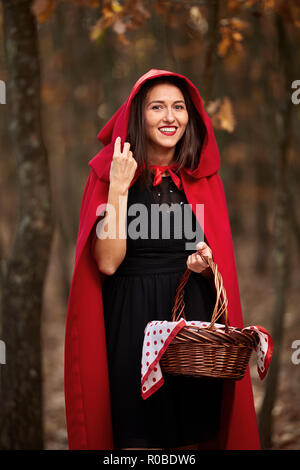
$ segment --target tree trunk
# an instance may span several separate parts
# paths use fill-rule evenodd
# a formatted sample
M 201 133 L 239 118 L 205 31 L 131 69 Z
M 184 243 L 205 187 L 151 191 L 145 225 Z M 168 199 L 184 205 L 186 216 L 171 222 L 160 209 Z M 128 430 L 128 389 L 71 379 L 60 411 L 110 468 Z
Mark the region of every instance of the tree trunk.
M 31 11 L 31 0 L 2 0 L 3 5 L 5 50 L 8 73 L 8 96 L 10 129 L 16 161 L 18 200 L 18 217 L 16 223 L 16 229 L 9 257 L 4 263 L 2 307 L 2 337 L 6 345 L 6 364 L 1 367 L 1 416 L 0 445 L 1 449 L 43 449 L 42 355 L 41 350 L 41 321 L 43 289 L 52 237 L 53 229 L 47 153 L 42 138 L 40 118 L 40 70 L 36 21 Z
M 284 77 L 284 90 L 285 88 L 284 100 L 277 117 L 279 139 L 279 148 L 278 157 L 275 163 L 276 167 L 276 192 L 274 222 L 273 245 L 273 271 L 274 281 L 275 301 L 272 319 L 272 335 L 274 342 L 274 351 L 267 379 L 265 394 L 259 418 L 259 425 L 262 448 L 272 448 L 272 433 L 273 427 L 272 412 L 276 399 L 280 366 L 280 355 L 283 333 L 283 322 L 286 304 L 286 299 L 288 283 L 287 275 L 288 273 L 288 261 L 287 250 L 289 245 L 288 234 L 289 221 L 287 172 L 288 168 L 288 151 L 291 141 L 292 115 L 293 105 L 289 94 L 290 90 L 290 85 L 293 76 L 292 67 L 292 59 L 291 54 L 292 48 L 289 42 L 285 26 L 281 17 L 276 14 L 276 23 L 279 40 L 279 56 Z
M 213 90 L 215 71 L 215 67 L 217 59 L 217 47 L 219 30 L 218 29 L 219 23 L 220 7 L 219 0 L 217 0 L 211 5 L 209 5 L 207 10 L 208 14 L 208 18 L 207 18 L 209 29 L 207 35 L 207 42 L 205 56 L 204 60 L 203 75 L 203 98 L 206 104 L 213 99 Z
M 252 142 L 253 150 L 252 167 L 255 180 L 256 188 L 255 219 L 255 228 L 256 242 L 254 258 L 253 258 L 255 270 L 259 275 L 266 274 L 269 264 L 271 235 L 268 227 L 269 199 L 268 195 L 272 193 L 274 182 L 272 170 L 273 162 L 270 157 L 276 153 L 278 144 L 274 136 L 277 132 L 275 117 L 277 111 L 275 106 L 274 99 L 270 85 L 269 75 L 272 63 L 269 57 L 274 53 L 274 45 L 269 41 L 264 32 L 265 24 L 265 17 L 260 15 L 255 15 L 253 19 L 253 30 L 252 41 L 253 47 L 251 55 L 255 58 L 257 64 L 265 73 L 261 73 L 260 78 L 256 85 L 257 93 L 262 93 L 263 97 L 263 101 L 258 108 L 258 120 L 254 124 L 252 131 Z

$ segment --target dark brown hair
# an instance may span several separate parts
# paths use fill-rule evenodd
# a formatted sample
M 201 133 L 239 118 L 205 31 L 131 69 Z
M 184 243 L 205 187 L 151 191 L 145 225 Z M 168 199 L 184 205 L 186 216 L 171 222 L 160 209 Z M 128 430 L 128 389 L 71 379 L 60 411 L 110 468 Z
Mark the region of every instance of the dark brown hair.
M 142 86 L 132 101 L 126 139 L 131 145 L 130 147 L 137 162 L 139 167 L 145 167 L 139 178 L 141 184 L 150 185 L 152 181 L 151 173 L 147 165 L 147 154 L 146 135 L 144 115 L 145 102 L 148 91 L 155 85 L 163 83 L 169 83 L 178 87 L 183 94 L 189 118 L 187 126 L 183 135 L 176 145 L 174 157 L 175 161 L 179 163 L 179 169 L 184 167 L 194 170 L 198 165 L 202 147 L 206 132 L 205 126 L 191 99 L 184 79 L 176 76 L 164 76 L 147 80 Z

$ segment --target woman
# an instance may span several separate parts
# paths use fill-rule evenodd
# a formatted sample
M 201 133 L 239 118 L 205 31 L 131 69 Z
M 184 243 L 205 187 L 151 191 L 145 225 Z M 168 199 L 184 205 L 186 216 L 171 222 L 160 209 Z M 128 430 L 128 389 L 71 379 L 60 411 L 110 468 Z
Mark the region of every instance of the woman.
M 196 449 L 200 441 L 208 438 L 208 429 L 217 431 L 220 411 L 221 395 L 220 382 L 215 380 L 169 377 L 163 388 L 144 403 L 140 391 L 140 364 L 142 355 L 143 333 L 147 323 L 153 320 L 171 320 L 171 312 L 178 283 L 187 266 L 196 273 L 209 273 L 210 269 L 197 253 L 186 250 L 185 245 L 188 241 L 184 236 L 189 227 L 182 225 L 184 203 L 188 206 L 184 192 L 179 190 L 166 169 L 174 163 L 181 162 L 183 167 L 191 165 L 199 152 L 191 152 L 188 147 L 193 131 L 199 123 L 192 111 L 192 103 L 187 93 L 183 97 L 184 85 L 178 77 L 155 78 L 143 85 L 133 102 L 128 137 L 132 136 L 135 154 L 141 165 L 163 171 L 159 185 L 153 186 L 155 174 L 151 177 L 150 188 L 141 184 L 142 176 L 130 187 L 138 165 L 130 148 L 130 143 L 126 141 L 122 152 L 119 137 L 115 140 L 114 154 L 111 167 L 108 203 L 114 208 L 113 217 L 103 222 L 98 234 L 94 239 L 93 253 L 100 271 L 108 276 L 103 285 L 103 300 L 107 342 L 115 445 L 122 449 L 148 449 L 157 446 Z M 210 321 L 216 299 L 206 280 L 198 275 L 189 279 L 185 294 L 186 314 L 188 319 Z M 130 226 L 126 237 L 104 238 L 108 223 L 116 223 L 116 234 L 125 232 L 126 212 L 127 201 L 130 208 L 135 203 L 143 204 L 149 216 L 142 220 L 141 233 L 147 228 L 146 238 L 136 238 L 137 232 L 130 238 Z M 162 229 L 159 238 L 150 236 L 155 220 L 152 204 L 168 204 L 163 210 L 169 211 L 170 217 L 160 217 L 160 223 L 169 236 L 162 238 Z M 146 425 L 154 414 L 161 416 L 159 429 Z M 214 407 L 208 416 L 198 405 L 204 399 Z M 191 414 L 185 413 L 187 396 L 191 407 L 197 409 Z M 210 250 L 206 243 L 200 244 L 202 253 L 210 256 Z M 174 204 L 182 211 L 181 217 L 174 217 Z M 145 150 L 137 148 L 140 139 L 145 141 Z M 200 135 L 195 134 L 196 146 L 201 147 Z M 180 228 L 182 237 L 175 239 L 174 235 Z M 123 380 L 127 380 L 126 393 L 122 388 Z M 201 419 L 205 421 L 205 425 L 200 425 Z
M 106 147 L 89 162 L 92 169 L 85 190 L 81 210 L 75 265 L 69 301 L 66 334 L 65 381 L 67 421 L 70 448 L 120 448 L 124 449 L 157 448 L 259 448 L 256 420 L 249 373 L 239 384 L 220 380 L 166 375 L 163 387 L 143 402 L 140 393 L 140 363 L 144 329 L 148 321 L 170 319 L 176 287 L 186 267 L 193 271 L 185 288 L 186 316 L 188 320 L 210 320 L 215 299 L 210 270 L 197 254 L 198 250 L 209 257 L 213 254 L 222 274 L 229 302 L 229 316 L 231 324 L 242 326 L 238 289 L 229 223 L 222 184 L 218 175 L 219 156 L 210 121 L 204 110 L 198 91 L 187 78 L 167 71 L 151 70 L 136 83 L 128 99 L 97 136 Z M 152 228 L 151 205 L 164 203 L 171 220 L 169 237 L 162 236 L 163 226 L 159 223 L 157 238 L 136 237 L 146 226 Z M 190 206 L 194 237 L 187 250 L 186 226 L 181 227 L 181 239 L 176 232 L 175 215 L 167 206 L 173 203 L 184 209 Z M 149 209 L 138 230 L 129 208 L 138 203 Z M 197 211 L 196 204 L 204 204 L 205 229 Z M 116 235 L 110 239 L 104 236 L 109 224 L 114 226 Z M 204 230 L 206 243 L 199 244 L 199 227 Z M 122 147 L 119 137 L 125 142 Z

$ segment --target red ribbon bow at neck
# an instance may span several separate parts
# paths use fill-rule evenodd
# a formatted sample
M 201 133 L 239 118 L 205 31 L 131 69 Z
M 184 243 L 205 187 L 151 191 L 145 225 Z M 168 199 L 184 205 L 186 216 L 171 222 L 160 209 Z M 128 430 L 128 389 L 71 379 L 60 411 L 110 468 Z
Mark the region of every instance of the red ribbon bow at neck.
M 169 173 L 173 181 L 179 190 L 182 189 L 182 183 L 180 177 L 173 172 L 175 171 L 171 171 L 175 169 L 178 167 L 178 163 L 177 163 L 166 166 L 154 165 L 150 165 L 150 169 L 155 169 L 155 174 L 153 182 L 153 186 L 155 186 L 159 185 L 162 181 L 162 174 L 166 171 Z

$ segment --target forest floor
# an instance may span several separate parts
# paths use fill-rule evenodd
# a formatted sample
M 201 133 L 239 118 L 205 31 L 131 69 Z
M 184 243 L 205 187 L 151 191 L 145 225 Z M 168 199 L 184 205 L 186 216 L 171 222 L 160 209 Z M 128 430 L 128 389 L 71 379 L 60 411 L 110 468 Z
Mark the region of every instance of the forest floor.
M 64 359 L 64 345 L 66 306 L 62 301 L 59 305 L 57 300 L 60 295 L 57 288 L 59 276 L 59 263 L 57 257 L 53 256 L 49 269 L 44 298 L 43 327 L 44 361 L 44 412 L 45 434 L 45 449 L 67 449 L 67 433 L 66 428 L 63 377 Z M 293 350 L 291 346 L 294 340 L 300 340 L 300 319 L 298 314 L 299 296 L 298 275 L 296 267 L 290 277 L 290 286 L 287 299 L 284 328 L 284 334 L 281 352 L 281 360 L 279 382 L 276 402 L 273 411 L 273 449 L 300 449 L 300 365 L 293 364 L 291 358 Z M 274 300 L 274 296 L 271 275 L 257 275 L 251 265 L 250 261 L 253 248 L 248 241 L 235 242 L 236 255 L 241 296 L 245 325 L 262 325 L 270 331 L 270 322 Z M 250 363 L 250 367 L 256 411 L 259 412 L 264 394 L 266 380 L 260 381 L 256 370 L 255 353 L 253 353 Z

